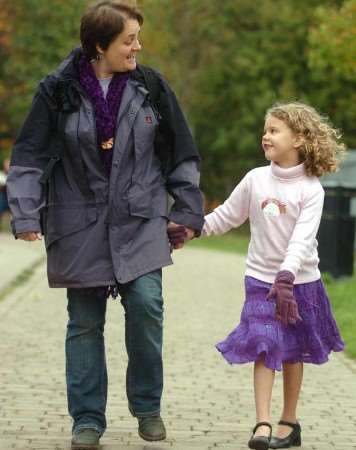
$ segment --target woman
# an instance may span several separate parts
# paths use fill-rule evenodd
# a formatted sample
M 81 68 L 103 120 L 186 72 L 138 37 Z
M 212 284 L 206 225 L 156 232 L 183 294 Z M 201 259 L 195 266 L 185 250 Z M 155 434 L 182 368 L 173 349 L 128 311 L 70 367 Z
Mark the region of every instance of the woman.
M 163 309 L 161 268 L 171 263 L 167 227 L 183 230 L 187 240 L 199 234 L 203 223 L 202 195 L 199 189 L 199 158 L 190 133 L 174 95 L 165 81 L 160 76 L 161 100 L 168 105 L 173 133 L 173 149 L 169 157 L 170 165 L 164 169 L 153 145 L 159 122 L 144 83 L 138 81 L 136 55 L 141 49 L 139 34 L 144 17 L 134 8 L 107 0 L 88 8 L 81 21 L 81 48 L 75 49 L 56 71 L 41 81 L 30 111 L 14 147 L 8 181 L 9 201 L 13 216 L 12 226 L 15 237 L 29 241 L 40 239 L 43 230 L 48 258 L 48 278 L 50 287 L 67 288 L 69 318 L 66 341 L 66 371 L 69 412 L 73 419 L 72 448 L 87 446 L 95 448 L 106 427 L 105 412 L 107 392 L 107 378 L 103 332 L 107 297 L 119 293 L 125 312 L 126 326 L 125 337 L 128 356 L 127 379 L 127 393 L 130 412 L 138 419 L 140 437 L 147 440 L 162 440 L 167 435 L 160 414 L 160 404 L 163 384 L 162 365 L 162 321 Z M 168 213 L 167 193 L 173 197 L 175 203 Z

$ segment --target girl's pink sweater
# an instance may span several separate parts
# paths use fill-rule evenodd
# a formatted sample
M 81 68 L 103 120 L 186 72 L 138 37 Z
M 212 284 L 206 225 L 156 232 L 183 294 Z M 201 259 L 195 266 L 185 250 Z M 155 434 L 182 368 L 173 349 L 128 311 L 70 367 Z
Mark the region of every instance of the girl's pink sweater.
M 240 225 L 249 219 L 251 235 L 246 264 L 246 274 L 262 281 L 272 283 L 278 271 L 283 270 L 289 270 L 296 276 L 295 283 L 299 284 L 314 281 L 320 278 L 318 263 L 317 242 L 316 237 L 321 217 L 324 198 L 324 191 L 317 177 L 306 175 L 304 164 L 285 169 L 272 162 L 269 166 L 262 167 L 251 170 L 236 187 L 228 199 L 211 213 L 206 216 L 202 235 L 222 234 Z

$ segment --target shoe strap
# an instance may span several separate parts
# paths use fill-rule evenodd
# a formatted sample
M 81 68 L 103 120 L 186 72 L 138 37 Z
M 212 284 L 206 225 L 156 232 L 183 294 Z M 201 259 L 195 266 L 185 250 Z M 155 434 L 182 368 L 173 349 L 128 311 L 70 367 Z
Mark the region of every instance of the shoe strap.
M 289 422 L 287 421 L 281 420 L 277 423 L 280 425 L 283 425 L 291 427 L 293 430 L 299 428 L 300 426 L 298 422 L 296 423 Z
M 270 423 L 266 422 L 258 422 L 255 426 L 253 430 L 253 434 L 255 433 L 257 429 L 261 426 L 266 426 L 270 428 L 270 432 L 272 432 L 272 427 Z

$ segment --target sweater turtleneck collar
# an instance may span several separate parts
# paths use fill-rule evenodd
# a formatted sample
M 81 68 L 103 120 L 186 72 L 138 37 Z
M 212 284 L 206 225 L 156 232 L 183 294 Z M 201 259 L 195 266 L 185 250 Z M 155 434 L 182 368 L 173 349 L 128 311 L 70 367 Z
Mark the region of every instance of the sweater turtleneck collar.
M 271 162 L 271 172 L 274 177 L 284 181 L 293 181 L 298 178 L 302 177 L 306 175 L 304 163 L 299 164 L 299 165 L 288 168 L 283 168 L 278 165 L 272 161 Z

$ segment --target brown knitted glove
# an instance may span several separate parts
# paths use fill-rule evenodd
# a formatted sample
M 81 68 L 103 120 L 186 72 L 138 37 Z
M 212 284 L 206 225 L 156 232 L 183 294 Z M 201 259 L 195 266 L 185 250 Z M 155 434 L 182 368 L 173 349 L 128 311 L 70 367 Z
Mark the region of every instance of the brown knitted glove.
M 185 228 L 182 224 L 178 226 L 170 228 L 167 229 L 168 238 L 172 247 L 175 248 L 176 246 L 185 242 L 185 238 L 187 237 L 187 233 Z
M 284 270 L 278 272 L 274 282 L 267 296 L 267 300 L 274 298 L 276 299 L 276 318 L 281 321 L 284 325 L 295 324 L 298 320 L 302 320 L 299 314 L 296 300 L 293 294 L 293 284 L 295 277 L 290 271 Z

